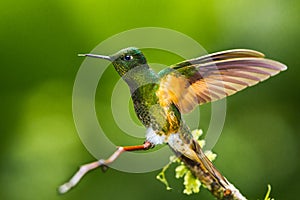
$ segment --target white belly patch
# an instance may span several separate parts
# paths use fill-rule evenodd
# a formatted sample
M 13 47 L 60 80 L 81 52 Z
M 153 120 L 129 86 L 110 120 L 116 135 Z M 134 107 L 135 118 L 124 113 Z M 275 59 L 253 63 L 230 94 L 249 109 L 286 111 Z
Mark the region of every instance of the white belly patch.
M 166 141 L 166 136 L 164 135 L 160 135 L 156 134 L 154 130 L 153 131 L 152 127 L 149 127 L 146 132 L 146 140 L 155 145 L 162 144 L 166 142 L 165 139 Z

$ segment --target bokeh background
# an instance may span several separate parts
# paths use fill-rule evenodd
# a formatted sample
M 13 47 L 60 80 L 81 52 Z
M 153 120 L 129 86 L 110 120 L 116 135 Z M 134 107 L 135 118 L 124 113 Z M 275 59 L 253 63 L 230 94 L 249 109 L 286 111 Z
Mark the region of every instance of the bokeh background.
M 232 48 L 248 48 L 262 51 L 269 57 L 284 63 L 290 68 L 278 76 L 227 99 L 227 116 L 223 133 L 214 149 L 218 156 L 214 164 L 250 199 L 263 199 L 268 184 L 272 184 L 272 196 L 278 199 L 296 199 L 300 188 L 299 163 L 299 118 L 300 86 L 299 81 L 300 69 L 299 65 L 300 45 L 300 2 L 290 0 L 216 1 L 172 1 L 144 0 L 140 1 L 66 0 L 12 0 L 1 2 L 0 11 L 0 74 L 1 78 L 0 163 L 0 199 L 9 200 L 60 199 L 132 199 L 214 199 L 204 188 L 199 194 L 187 196 L 182 193 L 182 180 L 175 180 L 172 168 L 167 174 L 173 190 L 167 191 L 163 185 L 155 179 L 158 171 L 142 174 L 130 174 L 111 169 L 104 173 L 99 170 L 93 171 L 85 177 L 76 189 L 63 196 L 57 194 L 56 188 L 70 177 L 80 164 L 94 160 L 82 144 L 77 134 L 72 115 L 72 89 L 76 74 L 83 59 L 75 56 L 79 53 L 89 52 L 100 42 L 113 35 L 126 30 L 139 27 L 154 26 L 173 29 L 188 35 L 198 41 L 209 53 Z M 113 120 L 109 106 L 112 89 L 118 78 L 112 67 L 106 71 L 101 83 L 101 91 L 97 91 L 97 108 L 105 108 L 99 115 L 107 116 L 108 121 Z M 150 62 L 162 61 L 171 64 L 179 61 L 178 57 L 163 52 L 145 51 Z M 200 109 L 201 115 L 200 127 L 206 130 L 209 123 L 209 104 Z M 125 141 L 115 137 L 116 145 L 136 144 L 136 139 Z M 113 134 L 122 132 L 110 121 L 106 128 Z

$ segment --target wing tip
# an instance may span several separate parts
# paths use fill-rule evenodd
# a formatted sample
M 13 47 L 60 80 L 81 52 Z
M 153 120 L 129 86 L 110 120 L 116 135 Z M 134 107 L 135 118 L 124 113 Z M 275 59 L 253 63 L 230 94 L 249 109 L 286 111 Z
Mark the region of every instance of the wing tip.
M 285 64 L 281 63 L 280 62 L 281 66 L 281 71 L 284 71 L 288 69 L 288 68 Z
M 288 69 L 287 65 L 284 64 L 278 61 L 270 59 L 266 59 L 268 62 L 272 62 L 271 67 L 272 65 L 273 69 L 278 70 L 280 73 L 280 71 L 284 71 Z

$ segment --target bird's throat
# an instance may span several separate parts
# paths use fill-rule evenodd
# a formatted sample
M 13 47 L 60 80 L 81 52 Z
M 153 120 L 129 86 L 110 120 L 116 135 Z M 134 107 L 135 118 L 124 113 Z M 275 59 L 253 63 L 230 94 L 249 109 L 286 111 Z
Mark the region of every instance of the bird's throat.
M 159 81 L 158 75 L 146 64 L 147 65 L 140 65 L 135 67 L 122 76 L 123 80 L 127 83 L 130 89 L 131 93 L 132 93 L 136 90 L 142 86 L 144 86 L 150 84 L 157 84 Z

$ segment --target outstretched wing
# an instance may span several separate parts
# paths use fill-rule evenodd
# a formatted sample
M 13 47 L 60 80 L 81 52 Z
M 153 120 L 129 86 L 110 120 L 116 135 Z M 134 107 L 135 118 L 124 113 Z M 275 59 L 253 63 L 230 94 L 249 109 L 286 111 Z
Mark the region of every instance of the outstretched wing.
M 285 65 L 276 61 L 264 58 L 264 54 L 256 51 L 243 49 L 236 49 L 216 53 L 185 61 L 172 66 L 159 72 L 161 80 L 157 94 L 160 98 L 160 103 L 163 105 L 174 103 L 182 113 L 188 113 L 197 105 L 218 100 L 235 93 L 245 88 L 256 84 L 288 68 Z

